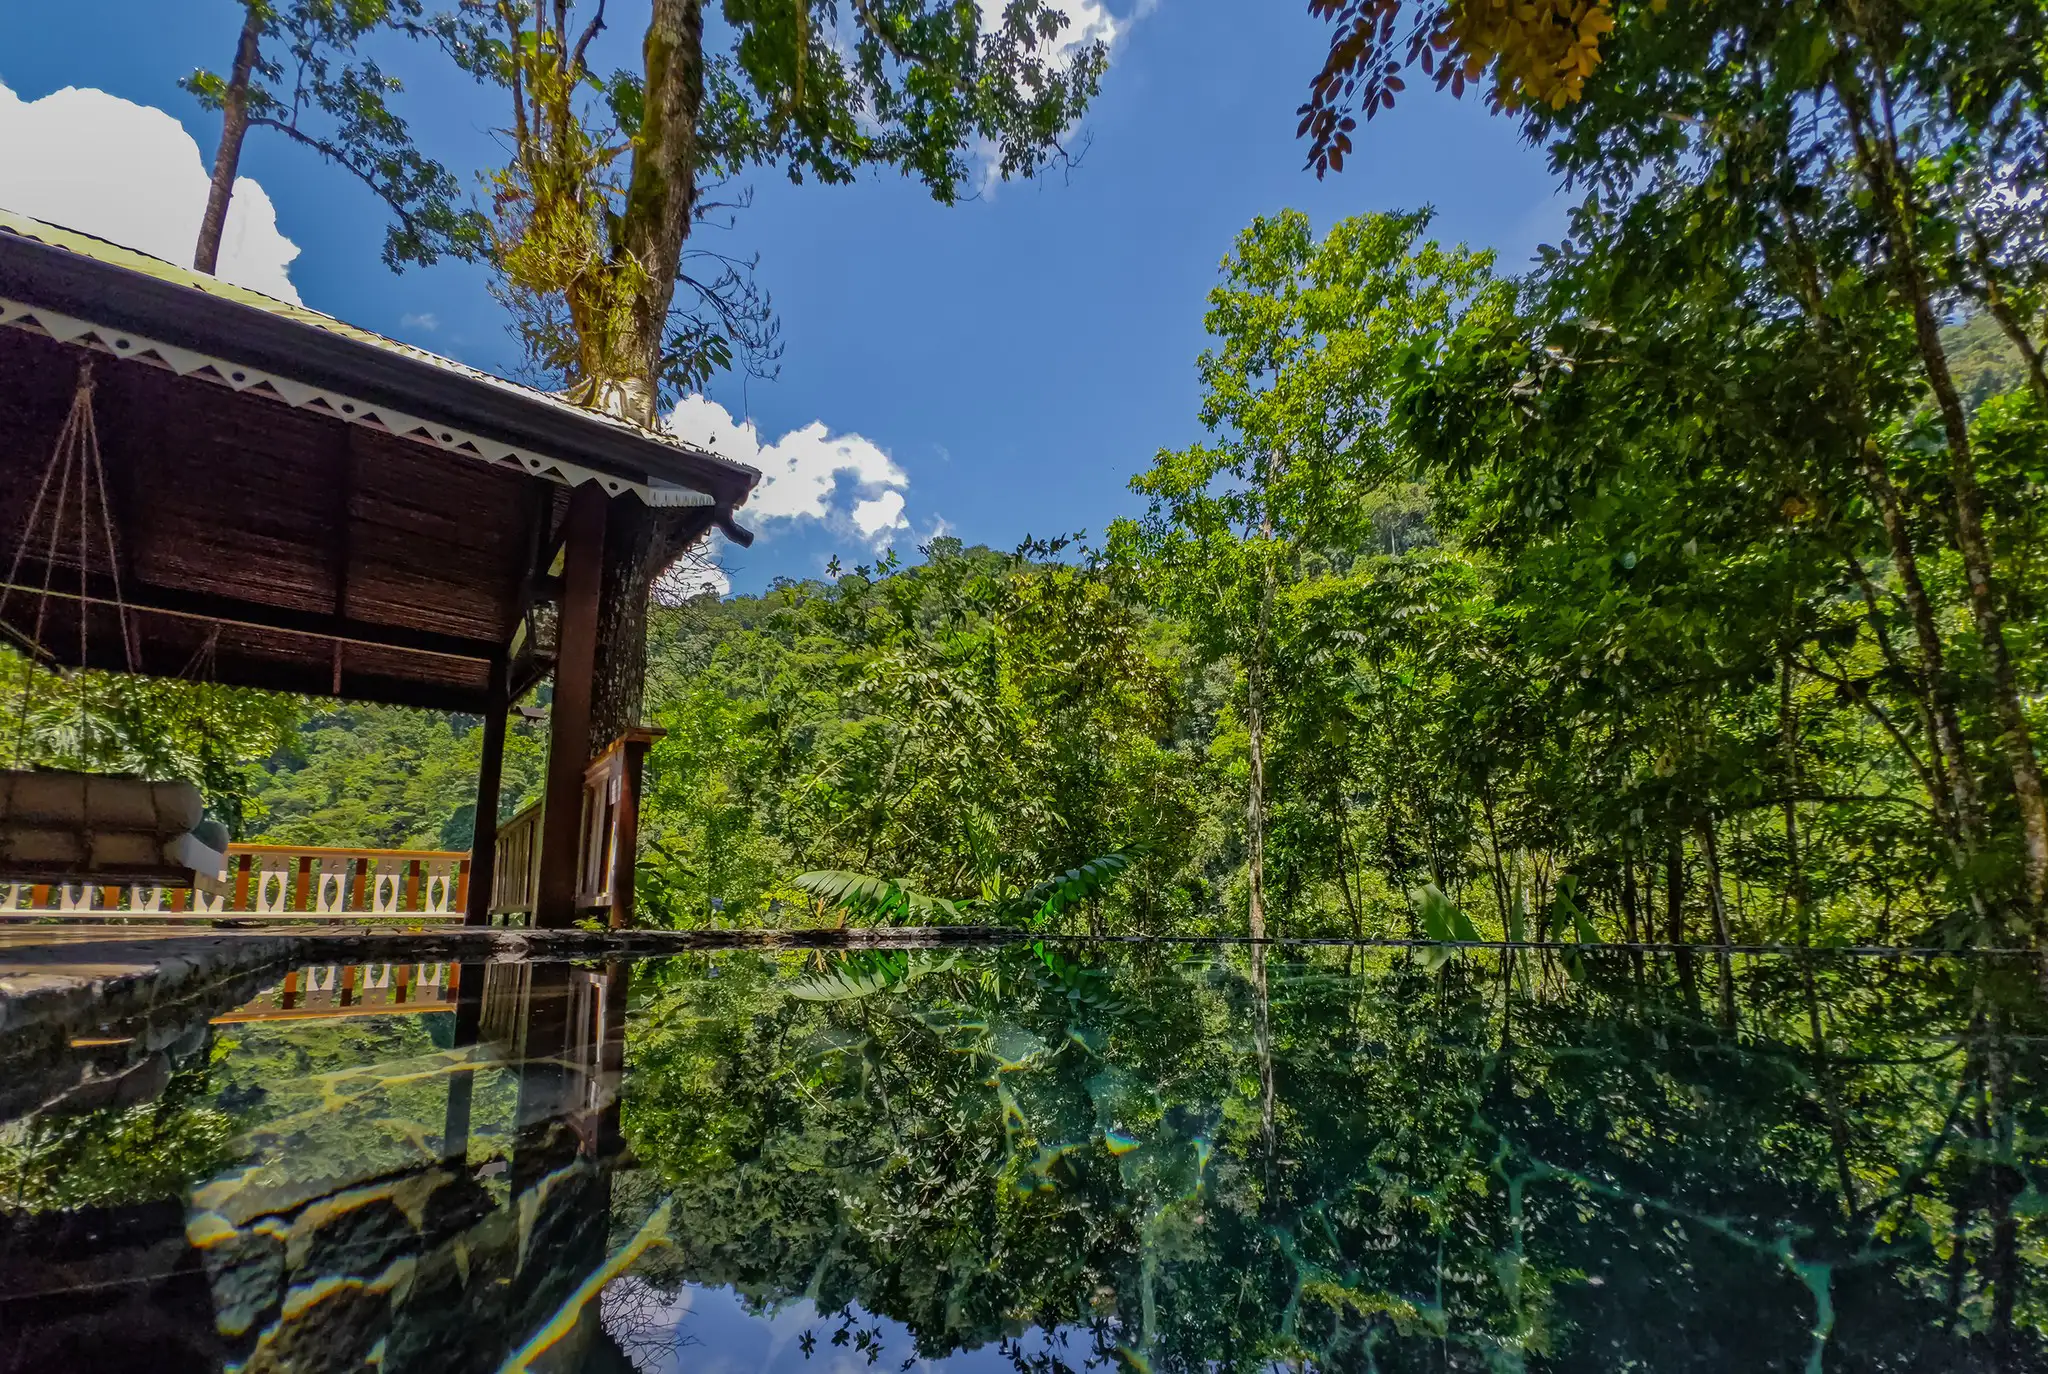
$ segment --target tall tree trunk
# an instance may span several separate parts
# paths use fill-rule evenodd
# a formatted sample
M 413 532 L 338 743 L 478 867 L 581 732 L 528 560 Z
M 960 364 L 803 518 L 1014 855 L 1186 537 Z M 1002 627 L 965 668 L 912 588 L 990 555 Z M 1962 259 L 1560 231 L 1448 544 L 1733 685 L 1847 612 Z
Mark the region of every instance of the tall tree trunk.
M 1794 909 L 1797 944 L 1804 946 L 1810 943 L 1811 931 L 1810 889 L 1805 872 L 1798 825 L 1796 797 L 1801 787 L 1801 769 L 1798 751 L 1798 726 L 1793 694 L 1792 666 L 1788 655 L 1781 660 L 1779 716 L 1780 741 L 1785 763 L 1785 795 L 1781 803 L 1787 855 L 1787 890 Z
M 660 367 L 667 318 L 698 193 L 698 123 L 704 92 L 702 0 L 655 0 L 644 43 L 645 109 L 612 252 L 615 263 L 630 260 L 643 272 L 644 286 L 634 296 L 621 355 L 630 360 L 630 375 L 599 381 L 593 402 L 643 426 L 659 424 Z M 650 509 L 636 500 L 613 501 L 607 531 L 592 717 L 592 748 L 599 751 L 640 719 L 644 704 L 645 640 L 649 585 L 702 531 L 702 512 Z
M 1272 608 L 1278 575 L 1273 564 L 1271 505 L 1267 501 L 1260 528 L 1264 559 L 1263 577 L 1252 652 L 1247 665 L 1247 716 L 1249 771 L 1247 807 L 1248 842 L 1249 932 L 1255 941 L 1266 937 L 1265 873 L 1266 788 L 1263 687 Z M 1276 465 L 1283 460 L 1276 456 Z
M 644 113 L 613 248 L 614 261 L 636 263 L 644 284 L 632 299 L 624 356 L 632 360 L 632 373 L 617 382 L 623 394 L 611 401 L 627 419 L 651 427 L 658 423 L 660 365 L 683 245 L 691 230 L 698 191 L 698 123 L 704 96 L 702 0 L 655 0 L 643 46 L 645 88 Z
M 1732 942 L 1720 864 L 1716 828 L 1712 817 L 1703 817 L 1698 827 L 1706 870 L 1706 883 L 1719 946 L 1717 961 L 1720 1000 L 1724 1027 L 1732 1031 L 1735 1023 L 1735 1005 L 1732 978 L 1732 962 L 1729 949 Z
M 1859 168 L 1877 206 L 1897 284 L 1912 314 L 1916 347 L 1942 423 L 1948 453 L 1956 545 L 1968 581 L 1970 606 L 1990 680 L 1993 710 L 2001 726 L 2000 744 L 2009 768 L 2022 825 L 2029 901 L 2037 911 L 2048 894 L 2048 798 L 2003 630 L 2003 615 L 1993 582 L 1994 556 L 1984 525 L 1986 502 L 1978 482 L 1967 421 L 1940 336 L 1940 325 L 1913 231 L 1909 183 L 1898 152 L 1880 52 L 1875 59 L 1880 106 L 1874 108 L 1859 72 L 1853 69 L 1834 83 L 1847 115 Z
M 1852 379 L 1841 390 L 1861 440 L 1857 466 L 1876 506 L 1920 652 L 1919 670 L 1901 673 L 1917 686 L 1916 705 L 1932 745 L 1933 802 L 1951 820 L 1961 849 L 1957 867 L 1966 867 L 1982 830 L 1976 781 L 1963 741 L 1954 681 L 1948 670 L 1937 617 L 1920 572 L 1917 552 L 1896 485 L 1885 467 L 1881 449 L 1870 435 L 1861 392 Z M 1780 222 L 1791 248 L 1799 293 L 1823 348 L 1832 346 L 1834 327 L 1816 258 L 1791 206 L 1779 203 Z M 1881 618 L 1875 589 L 1853 556 L 1848 560 L 1865 594 L 1871 627 L 1889 663 L 1894 657 Z
M 1865 440 L 1862 471 L 1880 511 L 1895 570 L 1913 625 L 1921 659 L 1920 692 L 1939 759 L 1946 759 L 1946 768 L 1937 767 L 1937 776 L 1945 776 L 1951 796 L 1937 799 L 1937 806 L 1946 803 L 1966 852 L 1974 850 L 1981 827 L 1981 808 L 1976 779 L 1964 743 L 1954 683 L 1949 672 L 1935 609 L 1926 589 L 1902 503 L 1874 441 Z
M 1264 883 L 1266 821 L 1264 743 L 1261 680 L 1263 674 L 1262 651 L 1256 648 L 1247 672 L 1247 716 L 1249 771 L 1247 798 L 1247 855 L 1249 902 L 1249 935 L 1254 940 L 1264 940 L 1266 932 L 1266 909 Z M 1258 633 L 1263 641 L 1267 621 L 1262 606 Z
M 1675 823 L 1671 828 L 1666 856 L 1666 912 L 1668 940 L 1674 946 L 1677 970 L 1689 1004 L 1698 1005 L 1693 953 L 1689 946 L 1684 917 L 1686 888 L 1684 831 Z
M 193 260 L 194 269 L 210 274 L 216 272 L 218 256 L 248 126 L 247 97 L 251 78 L 258 60 L 263 27 L 261 7 L 252 0 L 245 0 L 246 14 L 223 103 L 223 128 L 212 170 L 208 201 L 202 220 Z
M 1666 853 L 1666 905 L 1667 939 L 1674 945 L 1683 946 L 1688 942 L 1684 919 L 1685 869 L 1682 831 L 1674 825 Z

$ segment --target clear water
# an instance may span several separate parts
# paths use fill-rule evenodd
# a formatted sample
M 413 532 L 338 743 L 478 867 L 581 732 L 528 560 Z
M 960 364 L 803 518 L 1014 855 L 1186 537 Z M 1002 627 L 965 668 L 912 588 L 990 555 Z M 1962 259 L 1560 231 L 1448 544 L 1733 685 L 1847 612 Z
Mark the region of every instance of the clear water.
M 178 1024 L 90 1027 L 48 1058 L 57 1084 L 94 1074 L 0 1127 L 0 1369 L 754 1371 L 1191 1369 L 1914 1370 L 2048 1369 L 2048 1121 L 2039 967 L 2031 959 L 1744 957 L 1465 953 L 1446 963 L 1395 949 L 1015 946 L 979 950 L 708 954 L 634 963 L 279 970 L 244 1008 L 196 1008 Z

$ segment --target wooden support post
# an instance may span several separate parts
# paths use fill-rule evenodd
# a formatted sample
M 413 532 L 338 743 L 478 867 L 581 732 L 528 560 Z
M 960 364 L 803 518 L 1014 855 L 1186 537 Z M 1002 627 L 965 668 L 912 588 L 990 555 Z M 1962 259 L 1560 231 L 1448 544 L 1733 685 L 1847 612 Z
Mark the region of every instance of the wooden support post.
M 443 1000 L 455 999 L 454 1049 L 463 1050 L 473 1047 L 479 1038 L 484 980 L 482 963 L 450 964 L 444 983 Z M 473 1057 L 464 1055 L 450 1075 L 441 1146 L 442 1158 L 461 1168 L 467 1160 L 473 1089 Z
M 565 928 L 573 925 L 580 855 L 584 774 L 591 755 L 590 726 L 607 499 L 600 485 L 593 481 L 577 487 L 571 497 L 566 520 L 563 592 L 560 603 L 542 837 L 536 900 L 532 923 L 537 928 Z
M 308 900 L 311 878 L 312 855 L 300 855 L 298 862 L 294 885 L 288 905 L 289 910 L 300 912 L 308 911 Z
M 497 821 L 501 797 L 503 759 L 510 705 L 508 694 L 508 665 L 502 657 L 492 663 L 490 683 L 491 706 L 484 718 L 478 785 L 469 860 L 467 864 L 463 900 L 465 926 L 488 926 L 495 887 Z

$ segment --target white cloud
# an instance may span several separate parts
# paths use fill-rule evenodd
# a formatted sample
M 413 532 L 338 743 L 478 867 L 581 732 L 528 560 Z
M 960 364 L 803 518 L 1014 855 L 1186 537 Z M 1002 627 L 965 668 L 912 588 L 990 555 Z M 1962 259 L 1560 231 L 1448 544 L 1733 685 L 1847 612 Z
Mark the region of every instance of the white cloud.
M 907 527 L 908 523 L 903 514 L 905 499 L 900 490 L 886 490 L 879 497 L 858 502 L 850 513 L 850 518 L 863 535 L 871 539 L 888 530 Z
M 207 197 L 209 163 L 191 135 L 168 113 L 91 89 L 65 88 L 28 103 L 0 82 L 0 205 L 22 214 L 107 239 L 181 265 L 190 264 Z M 296 304 L 299 299 L 286 271 L 301 250 L 278 231 L 273 204 L 258 182 L 238 177 L 223 237 L 218 276 Z
M 833 434 L 822 421 L 814 421 L 765 445 L 754 423 L 737 421 L 721 405 L 701 395 L 683 399 L 667 419 L 669 431 L 729 459 L 758 467 L 763 475 L 741 517 L 756 522 L 809 519 L 854 532 L 871 543 L 880 543 L 890 532 L 908 527 L 903 513 L 909 477 L 879 446 L 859 434 Z
M 425 313 L 408 313 L 402 316 L 400 322 L 402 327 L 416 329 L 431 333 L 439 328 L 438 316 L 430 312 Z

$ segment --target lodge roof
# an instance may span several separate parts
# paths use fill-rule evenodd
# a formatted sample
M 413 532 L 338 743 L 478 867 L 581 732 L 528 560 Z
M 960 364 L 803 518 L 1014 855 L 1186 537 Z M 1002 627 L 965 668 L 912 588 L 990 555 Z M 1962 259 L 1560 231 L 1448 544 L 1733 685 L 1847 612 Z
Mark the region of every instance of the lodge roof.
M 318 390 L 329 391 L 454 434 L 501 462 L 512 456 L 528 470 L 573 485 L 587 476 L 598 476 L 614 495 L 629 488 L 653 505 L 714 505 L 724 521 L 744 501 L 761 475 L 757 470 L 676 439 L 297 305 L 93 236 L 0 208 L 0 325 L 53 313 L 108 331 L 142 336 L 130 346 L 165 345 Z

